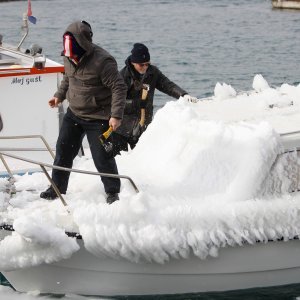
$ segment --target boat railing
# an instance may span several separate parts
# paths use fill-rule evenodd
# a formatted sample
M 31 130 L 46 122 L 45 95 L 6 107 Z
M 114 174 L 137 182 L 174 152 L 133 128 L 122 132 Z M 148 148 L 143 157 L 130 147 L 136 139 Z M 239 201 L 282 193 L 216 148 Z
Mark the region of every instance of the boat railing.
M 281 133 L 280 136 L 282 137 L 292 135 L 300 134 L 300 130 L 298 131 L 294 131 L 285 133 Z
M 281 133 L 280 136 L 281 140 L 285 150 L 285 152 L 291 152 L 295 150 L 299 151 L 300 149 L 300 143 L 299 145 L 300 137 L 300 131 L 290 131 L 292 132 Z
M 21 135 L 19 136 L 0 136 L 0 140 L 4 140 L 5 139 L 9 140 L 24 139 L 41 139 L 46 148 L 4 148 L 0 147 L 0 151 L 26 151 L 48 151 L 54 160 L 55 156 L 54 153 L 51 148 L 49 144 L 46 140 L 42 135 Z M 8 165 L 4 159 L 2 155 L 0 155 L 0 158 L 2 162 L 10 177 L 10 178 L 14 178 L 13 173 L 10 169 Z
M 19 160 L 40 166 L 40 167 L 52 186 L 58 196 L 63 204 L 63 205 L 67 206 L 67 204 L 60 192 L 58 188 L 49 175 L 45 167 L 58 170 L 69 172 L 79 173 L 84 174 L 100 176 L 104 177 L 115 178 L 124 179 L 128 180 L 134 189 L 137 194 L 139 190 L 134 182 L 129 176 L 116 174 L 104 173 L 97 172 L 84 170 L 67 168 L 53 165 L 47 163 L 41 162 L 18 156 L 6 153 L 2 151 L 0 151 L 0 155 L 2 161 L 5 161 L 4 156 Z
M 41 139 L 47 149 L 35 148 L 0 148 L 0 158 L 10 177 L 10 178 L 14 180 L 13 172 L 10 169 L 6 161 L 3 156 L 5 156 L 40 166 L 40 167 L 49 181 L 53 188 L 63 204 L 67 207 L 67 204 L 61 194 L 59 190 L 49 175 L 45 167 L 52 169 L 55 169 L 68 172 L 72 172 L 107 177 L 115 178 L 126 179 L 130 182 L 137 194 L 139 191 L 135 183 L 129 176 L 123 175 L 104 173 L 88 171 L 68 168 L 56 166 L 46 163 L 14 155 L 2 151 L 48 151 L 54 160 L 54 154 L 51 148 L 45 139 L 42 135 L 25 135 L 23 136 L 6 136 L 0 137 L 0 139 L 20 139 L 37 138 Z M 291 132 L 280 134 L 282 138 L 289 136 L 296 135 L 300 134 L 300 131 Z M 292 150 L 285 150 L 284 154 L 294 150 L 299 151 L 300 149 L 297 148 Z
M 83 170 L 67 168 L 53 165 L 35 160 L 32 160 L 24 157 L 18 156 L 4 152 L 5 151 L 14 151 L 12 152 L 19 151 L 48 151 L 54 160 L 55 156 L 49 144 L 42 135 L 25 135 L 23 136 L 6 136 L 0 137 L 0 139 L 32 139 L 37 138 L 41 139 L 47 149 L 39 148 L 0 148 L 0 158 L 8 174 L 9 174 L 10 180 L 13 184 L 15 180 L 13 173 L 8 165 L 7 161 L 5 160 L 4 156 L 29 163 L 39 165 L 45 175 L 58 196 L 63 204 L 63 205 L 67 206 L 67 204 L 56 185 L 51 178 L 48 173 L 46 169 L 47 168 L 59 170 L 69 172 L 79 173 L 98 176 L 114 178 L 124 179 L 128 180 L 134 189 L 138 194 L 139 190 L 133 180 L 129 176 L 116 174 L 104 173 Z

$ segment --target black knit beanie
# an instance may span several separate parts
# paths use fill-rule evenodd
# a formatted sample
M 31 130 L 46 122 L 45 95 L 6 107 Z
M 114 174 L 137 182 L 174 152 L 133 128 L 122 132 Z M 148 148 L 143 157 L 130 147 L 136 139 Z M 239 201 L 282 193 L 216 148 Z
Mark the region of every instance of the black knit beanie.
M 144 44 L 140 43 L 135 43 L 132 50 L 131 51 L 131 57 L 130 55 L 131 62 L 136 63 L 142 63 L 149 62 L 150 60 L 150 55 L 148 49 Z

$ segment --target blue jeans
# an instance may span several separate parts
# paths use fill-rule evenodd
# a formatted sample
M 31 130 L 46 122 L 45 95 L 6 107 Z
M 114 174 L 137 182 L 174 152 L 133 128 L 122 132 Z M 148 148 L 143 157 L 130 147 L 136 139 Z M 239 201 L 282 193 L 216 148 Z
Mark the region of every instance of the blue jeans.
M 99 136 L 108 129 L 109 125 L 107 120 L 84 120 L 74 115 L 70 109 L 68 108 L 67 112 L 64 117 L 57 142 L 56 147 L 56 154 L 54 162 L 54 165 L 68 168 L 72 168 L 74 158 L 77 156 L 85 134 L 86 134 L 94 163 L 98 172 L 103 173 L 118 174 L 117 166 L 114 158 L 109 156 L 99 141 Z M 52 174 L 52 179 L 57 186 L 61 193 L 66 193 L 70 174 L 70 172 L 62 171 L 53 169 Z M 120 193 L 120 179 L 100 176 L 106 193 Z M 92 175 L 84 175 L 88 177 Z

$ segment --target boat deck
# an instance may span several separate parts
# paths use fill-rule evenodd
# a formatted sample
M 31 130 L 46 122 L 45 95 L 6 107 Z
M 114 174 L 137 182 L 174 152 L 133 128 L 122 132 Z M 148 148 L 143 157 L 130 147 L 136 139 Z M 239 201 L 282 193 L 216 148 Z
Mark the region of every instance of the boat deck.
M 38 74 L 43 74 L 64 72 L 64 67 L 60 64 L 48 59 L 41 55 L 39 56 L 32 56 L 16 50 L 8 48 L 0 47 L 0 77 L 7 77 L 15 75 Z M 38 67 L 38 63 L 42 61 L 45 58 L 45 64 L 43 68 Z

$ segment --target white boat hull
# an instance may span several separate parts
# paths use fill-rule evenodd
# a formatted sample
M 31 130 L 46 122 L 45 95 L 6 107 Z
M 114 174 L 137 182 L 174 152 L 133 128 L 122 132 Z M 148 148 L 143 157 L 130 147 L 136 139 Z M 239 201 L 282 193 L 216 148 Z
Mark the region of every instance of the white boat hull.
M 44 265 L 2 273 L 18 292 L 27 292 L 33 290 L 38 290 L 43 293 L 55 293 L 59 294 L 70 293 L 86 295 L 100 295 L 104 296 L 127 295 L 137 295 L 190 293 L 214 291 L 222 291 L 298 283 L 300 276 L 300 243 L 298 239 L 286 242 L 270 242 L 266 244 L 260 243 L 253 245 L 246 245 L 242 247 L 229 247 L 220 250 L 219 257 L 202 260 L 196 257 L 185 259 L 173 260 L 163 265 L 157 264 L 136 264 L 123 260 L 103 259 L 95 257 L 83 248 L 69 259 L 50 265 Z
M 51 148 L 55 148 L 56 141 L 58 137 L 60 116 L 64 109 L 49 109 L 48 101 L 54 94 L 61 79 L 65 67 L 49 59 L 46 59 L 45 68 L 41 70 L 36 69 L 32 65 L 33 58 L 20 52 L 7 48 L 0 47 L 0 78 L 1 100 L 1 115 L 3 122 L 3 129 L 0 136 L 0 149 L 3 151 L 13 151 L 10 149 L 16 149 L 18 155 L 29 158 L 34 156 L 36 160 L 52 163 L 53 159 L 40 138 L 32 138 L 8 139 L 4 137 L 13 136 L 21 136 L 42 135 L 49 144 Z M 31 164 L 18 161 L 14 159 L 8 159 L 7 164 L 17 173 L 22 173 L 26 171 L 36 170 L 36 166 Z M 0 162 L 0 176 L 7 174 L 6 170 Z M 27 151 L 34 148 L 42 151 Z M 19 150 L 26 147 L 26 151 Z M 8 63 L 14 61 L 19 63 Z
M 300 9 L 300 1 L 294 0 L 273 0 L 272 3 L 273 7 L 275 8 L 279 8 L 296 9 Z

